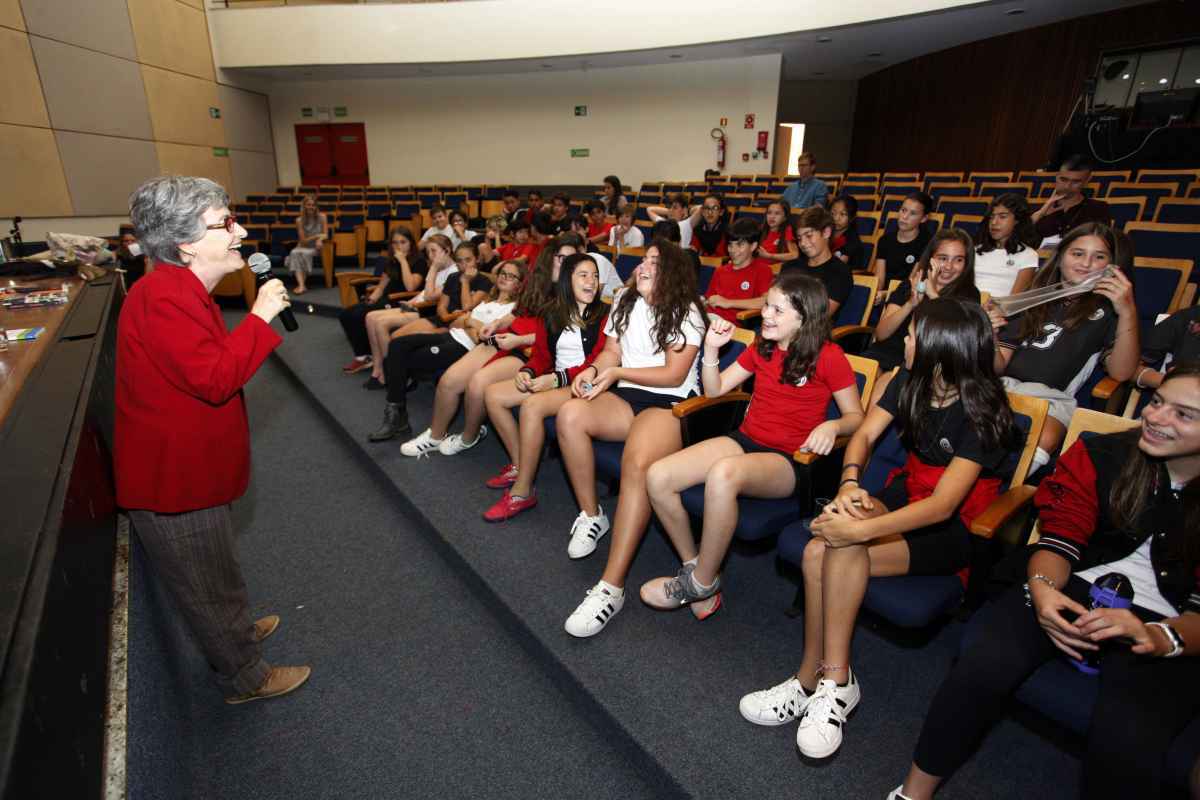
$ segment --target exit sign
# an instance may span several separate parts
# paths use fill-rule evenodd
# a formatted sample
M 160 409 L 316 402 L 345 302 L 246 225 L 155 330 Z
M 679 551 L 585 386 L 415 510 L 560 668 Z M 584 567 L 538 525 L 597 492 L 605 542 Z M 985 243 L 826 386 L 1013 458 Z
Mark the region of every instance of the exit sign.
M 221 113 L 219 107 L 209 107 L 209 113 L 211 118 L 217 119 L 221 117 Z
M 347 117 L 348 113 L 347 107 L 334 107 L 334 117 Z
M 302 117 L 313 117 L 314 113 L 312 107 L 301 107 L 301 113 Z
M 590 149 L 586 148 L 576 148 L 570 150 L 570 154 L 572 158 L 585 158 L 590 156 Z
M 588 109 L 587 105 L 576 105 L 574 108 L 574 115 L 577 117 L 586 117 L 588 114 Z
M 222 147 L 214 147 L 212 150 L 213 156 L 218 157 L 229 157 L 229 152 L 228 148 Z

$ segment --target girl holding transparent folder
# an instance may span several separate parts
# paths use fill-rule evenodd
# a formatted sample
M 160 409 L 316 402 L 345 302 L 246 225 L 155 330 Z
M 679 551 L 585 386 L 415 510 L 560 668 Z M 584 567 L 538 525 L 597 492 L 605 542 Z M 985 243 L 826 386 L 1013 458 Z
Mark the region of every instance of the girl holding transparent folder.
M 1127 237 L 1102 223 L 1086 223 L 1070 231 L 1062 240 L 1050 261 L 1036 273 L 1030 291 L 1006 298 L 994 298 L 987 307 L 997 332 L 996 368 L 1008 390 L 1049 400 L 1049 414 L 1034 457 L 1034 470 L 1047 463 L 1061 443 L 1076 406 L 1075 395 L 1102 358 L 1107 375 L 1120 382 L 1132 378 L 1140 359 L 1138 323 L 1132 283 L 1128 275 L 1134 257 Z

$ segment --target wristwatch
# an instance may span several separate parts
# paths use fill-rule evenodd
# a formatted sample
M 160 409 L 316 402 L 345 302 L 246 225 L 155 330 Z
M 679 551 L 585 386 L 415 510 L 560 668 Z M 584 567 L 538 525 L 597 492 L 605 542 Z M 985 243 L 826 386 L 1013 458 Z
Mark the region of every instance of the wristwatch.
M 1162 631 L 1172 645 L 1172 649 L 1168 652 L 1162 655 L 1163 658 L 1173 658 L 1182 655 L 1186 645 L 1181 635 L 1170 625 L 1164 622 L 1150 622 L 1145 624 L 1148 627 L 1155 627 Z

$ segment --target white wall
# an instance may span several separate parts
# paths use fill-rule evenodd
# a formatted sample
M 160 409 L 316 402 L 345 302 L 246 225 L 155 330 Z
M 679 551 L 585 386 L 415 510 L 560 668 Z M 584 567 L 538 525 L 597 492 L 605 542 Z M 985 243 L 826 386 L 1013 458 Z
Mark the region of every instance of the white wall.
M 299 184 L 294 125 L 316 121 L 301 116 L 301 107 L 346 106 L 349 115 L 334 122 L 365 122 L 371 181 L 378 184 L 442 183 L 597 184 L 611 172 L 633 187 L 646 180 L 700 179 L 705 169 L 715 167 L 715 144 L 709 132 L 726 117 L 731 172 L 770 171 L 770 158 L 742 164 L 739 153 L 753 150 L 757 131 L 771 131 L 773 143 L 781 58 L 776 54 L 739 59 L 553 73 L 412 79 L 352 80 L 277 84 L 269 93 L 280 184 Z M 746 113 L 757 114 L 755 130 L 742 128 Z M 589 148 L 588 158 L 570 158 L 571 148 Z M 575 105 L 587 105 L 587 117 L 574 117 Z

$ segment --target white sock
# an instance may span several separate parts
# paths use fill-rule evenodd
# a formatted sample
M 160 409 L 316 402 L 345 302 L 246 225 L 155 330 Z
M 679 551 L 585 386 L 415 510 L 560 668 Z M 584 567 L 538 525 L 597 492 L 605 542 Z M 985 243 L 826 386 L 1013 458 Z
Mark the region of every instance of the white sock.
M 623 588 L 616 587 L 601 579 L 598 584 L 602 589 L 607 591 L 611 595 L 616 596 L 620 596 L 624 594 Z
M 360 362 L 364 362 L 372 358 L 369 354 L 367 355 L 355 356 L 355 360 Z
M 1033 457 L 1030 472 L 1033 472 L 1045 465 L 1049 462 L 1051 457 L 1049 453 L 1040 447 L 1037 448 Z

